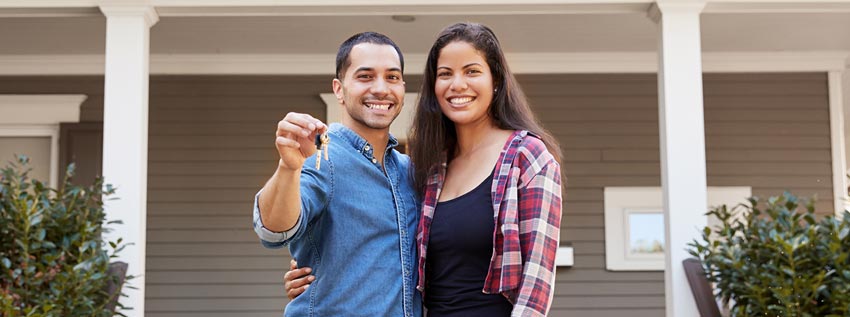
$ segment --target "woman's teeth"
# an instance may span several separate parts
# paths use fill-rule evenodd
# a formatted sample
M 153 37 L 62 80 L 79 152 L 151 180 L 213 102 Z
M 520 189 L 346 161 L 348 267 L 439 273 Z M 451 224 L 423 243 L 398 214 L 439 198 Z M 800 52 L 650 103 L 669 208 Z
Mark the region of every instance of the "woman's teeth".
M 457 98 L 453 98 L 449 99 L 450 102 L 454 104 L 464 104 L 470 102 L 475 98 L 471 97 L 459 97 Z

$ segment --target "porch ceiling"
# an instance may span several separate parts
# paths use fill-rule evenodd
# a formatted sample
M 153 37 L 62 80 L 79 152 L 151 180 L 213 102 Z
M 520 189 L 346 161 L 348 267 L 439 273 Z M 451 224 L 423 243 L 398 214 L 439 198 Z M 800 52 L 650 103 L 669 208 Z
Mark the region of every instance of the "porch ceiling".
M 340 42 L 355 31 L 373 30 L 390 35 L 407 53 L 426 53 L 437 31 L 455 21 L 477 21 L 491 26 L 500 37 L 506 51 L 514 53 L 631 52 L 652 52 L 656 46 L 655 25 L 643 14 L 622 14 L 449 15 L 420 15 L 411 23 L 396 22 L 389 16 L 275 16 L 249 17 L 163 17 L 151 30 L 151 53 L 156 54 L 333 54 Z M 850 51 L 850 13 L 838 13 L 753 13 L 749 14 L 705 13 L 702 19 L 703 51 Z M 74 17 L 0 17 L 0 54 L 24 55 L 31 54 L 100 54 L 104 52 L 105 18 L 101 16 L 78 16 Z

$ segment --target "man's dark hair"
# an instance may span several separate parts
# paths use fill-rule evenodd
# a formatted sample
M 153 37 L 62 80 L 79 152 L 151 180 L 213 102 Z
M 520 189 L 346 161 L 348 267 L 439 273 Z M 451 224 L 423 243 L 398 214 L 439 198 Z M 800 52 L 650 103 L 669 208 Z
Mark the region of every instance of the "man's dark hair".
M 402 73 L 404 69 L 404 59 L 400 48 L 388 37 L 382 34 L 374 32 L 364 32 L 353 35 L 340 45 L 336 58 L 336 67 L 335 78 L 342 79 L 346 70 L 351 64 L 349 56 L 352 49 L 355 46 L 362 43 L 369 43 L 381 45 L 390 45 L 395 49 L 399 57 Z

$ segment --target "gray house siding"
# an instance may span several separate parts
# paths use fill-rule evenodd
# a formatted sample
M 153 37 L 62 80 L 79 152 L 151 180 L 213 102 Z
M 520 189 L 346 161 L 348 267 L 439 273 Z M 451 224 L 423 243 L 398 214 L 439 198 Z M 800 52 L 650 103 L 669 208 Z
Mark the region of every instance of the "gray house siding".
M 287 251 L 262 249 L 250 227 L 250 203 L 256 191 L 274 170 L 276 159 L 272 135 L 277 121 L 288 111 L 308 112 L 319 118 L 325 117 L 325 107 L 317 94 L 330 91 L 330 76 L 155 76 L 151 79 L 149 158 L 147 293 L 146 315 L 158 317 L 231 316 L 279 316 L 286 302 L 281 281 L 288 259 Z M 518 77 L 542 123 L 558 137 L 564 152 L 563 172 L 567 183 L 561 237 L 562 245 L 571 244 L 575 249 L 575 267 L 558 269 L 556 297 L 550 316 L 663 316 L 664 300 L 663 274 L 659 272 L 609 272 L 605 270 L 603 205 L 604 186 L 660 186 L 656 76 L 651 74 L 576 75 L 524 75 Z M 776 195 L 787 189 L 802 196 L 819 196 L 818 210 L 825 215 L 832 212 L 830 145 L 826 74 L 706 74 L 704 81 L 709 186 L 752 186 L 754 194 L 761 196 Z M 81 121 L 102 121 L 102 78 L 87 76 L 67 77 L 0 77 L 0 93 L 86 93 L 89 97 L 81 110 Z M 409 91 L 417 91 L 419 78 L 407 77 Z
M 519 78 L 543 124 L 560 140 L 564 155 L 562 169 L 567 182 L 561 237 L 561 243 L 574 246 L 575 267 L 557 269 L 556 297 L 550 316 L 664 316 L 664 272 L 610 272 L 605 269 L 605 258 L 603 188 L 607 186 L 660 186 L 657 86 L 655 75 L 565 75 L 523 76 Z M 785 189 L 799 195 L 820 197 L 816 208 L 823 214 L 832 213 L 830 134 L 826 74 L 705 74 L 704 79 L 708 186 L 752 186 L 754 196 L 780 195 Z

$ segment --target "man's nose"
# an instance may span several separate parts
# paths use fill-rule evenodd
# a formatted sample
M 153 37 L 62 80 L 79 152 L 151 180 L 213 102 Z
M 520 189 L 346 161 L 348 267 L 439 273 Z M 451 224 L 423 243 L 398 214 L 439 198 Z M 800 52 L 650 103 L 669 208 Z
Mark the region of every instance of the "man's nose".
M 373 82 L 371 89 L 372 94 L 377 95 L 384 95 L 388 94 L 389 89 L 388 87 L 388 83 L 383 79 L 378 79 Z

